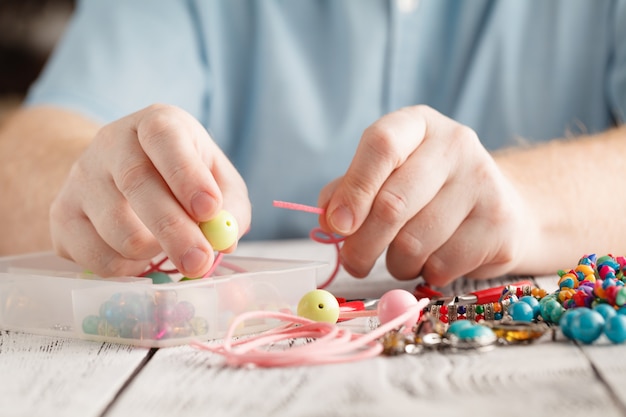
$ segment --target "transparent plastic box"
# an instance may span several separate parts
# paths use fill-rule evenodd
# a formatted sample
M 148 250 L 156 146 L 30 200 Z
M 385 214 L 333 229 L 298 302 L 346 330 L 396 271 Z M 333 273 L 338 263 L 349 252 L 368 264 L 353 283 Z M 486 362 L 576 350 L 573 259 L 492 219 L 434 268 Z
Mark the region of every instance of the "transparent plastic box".
M 163 347 L 185 344 L 193 340 L 206 341 L 222 337 L 235 316 L 246 311 L 261 310 L 295 312 L 299 300 L 307 292 L 315 289 L 318 268 L 325 265 L 321 262 L 240 257 L 225 254 L 214 276 L 202 279 L 156 284 L 149 278 L 129 277 L 102 278 L 86 273 L 77 265 L 48 252 L 0 258 L 0 328 L 40 334 L 128 344 L 147 347 Z M 236 331 L 237 336 L 274 328 L 279 322 L 270 319 L 247 322 Z

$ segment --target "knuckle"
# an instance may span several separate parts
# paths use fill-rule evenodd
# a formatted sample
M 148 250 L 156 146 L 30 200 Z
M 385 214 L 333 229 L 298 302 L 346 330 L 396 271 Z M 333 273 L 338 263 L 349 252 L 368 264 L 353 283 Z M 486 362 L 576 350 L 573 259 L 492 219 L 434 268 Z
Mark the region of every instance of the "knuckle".
M 440 286 L 444 286 L 454 279 L 451 277 L 448 271 L 447 263 L 435 254 L 432 254 L 426 261 L 423 268 L 422 273 L 423 276 L 426 281 L 433 285 Z
M 139 121 L 137 127 L 138 139 L 145 144 L 158 144 L 164 141 L 175 139 L 178 136 L 172 133 L 179 131 L 182 125 L 181 120 L 184 116 L 184 112 L 180 109 L 174 106 L 159 104 L 154 104 L 147 109 L 145 114 Z
M 376 197 L 373 209 L 373 213 L 376 217 L 380 218 L 383 223 L 394 224 L 404 223 L 408 217 L 409 209 L 409 203 L 406 196 L 391 191 L 385 188 L 383 188 Z
M 465 125 L 461 124 L 456 124 L 453 130 L 452 136 L 457 140 L 461 140 L 465 142 L 480 142 L 477 133 L 471 128 Z
M 172 213 L 163 213 L 155 222 L 151 229 L 155 236 L 161 241 L 166 240 L 170 240 L 175 237 L 179 235 L 184 228 L 185 222 L 182 216 Z
M 148 250 L 152 249 L 152 237 L 140 229 L 128 232 L 123 238 L 121 242 L 120 252 L 125 258 L 134 259 L 144 258 Z
M 396 167 L 401 159 L 398 143 L 397 133 L 390 126 L 378 124 L 373 124 L 366 129 L 364 133 L 364 145 L 368 151 L 377 156 L 381 160 L 388 160 L 393 162 Z
M 354 175 L 346 175 L 344 178 L 344 182 L 343 186 L 349 190 L 351 195 L 355 201 L 359 201 L 364 198 L 375 195 L 376 191 L 376 187 L 374 183 L 370 180 L 362 176 Z
M 455 124 L 447 141 L 448 152 L 454 154 L 465 154 L 465 155 L 473 149 L 480 149 L 476 146 L 483 148 L 476 132 L 468 126 L 460 124 Z
M 141 160 L 134 161 L 130 161 L 126 164 L 122 166 L 116 178 L 117 187 L 127 199 L 130 199 L 142 192 L 143 187 L 154 173 L 153 167 L 145 161 Z
M 424 249 L 424 244 L 420 238 L 410 231 L 403 227 L 396 236 L 393 242 L 393 249 L 403 256 L 406 255 L 410 256 L 414 258 L 420 253 L 423 253 Z

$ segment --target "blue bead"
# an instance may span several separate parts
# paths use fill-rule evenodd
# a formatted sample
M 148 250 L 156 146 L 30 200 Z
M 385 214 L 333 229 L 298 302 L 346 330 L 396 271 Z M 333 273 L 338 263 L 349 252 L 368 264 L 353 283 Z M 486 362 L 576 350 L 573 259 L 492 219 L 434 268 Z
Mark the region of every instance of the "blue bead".
M 626 316 L 621 314 L 616 314 L 607 320 L 605 325 L 604 332 L 608 339 L 614 343 L 620 344 L 626 341 Z
M 533 311 L 534 318 L 535 318 L 539 315 L 540 309 L 539 301 L 534 297 L 532 296 L 524 296 L 519 300 L 526 303 L 532 307 Z
M 476 324 L 477 325 L 472 325 L 468 327 L 463 328 L 458 331 L 457 336 L 462 340 L 471 340 L 483 337 L 489 336 L 493 337 L 493 331 L 489 328 L 485 326 Z
M 534 316 L 533 307 L 528 304 L 529 303 L 519 301 L 512 304 L 508 307 L 508 313 L 514 321 L 529 322 L 533 320 Z
M 605 320 L 605 321 L 609 319 L 611 317 L 617 314 L 617 313 L 614 307 L 610 305 L 605 303 L 600 303 L 602 304 L 597 304 L 593 309 L 601 314 Z
M 574 339 L 586 344 L 592 343 L 603 333 L 605 322 L 603 316 L 595 310 L 585 309 L 579 314 L 573 318 L 570 329 Z
M 452 323 L 449 325 L 447 332 L 454 335 L 459 336 L 459 332 L 462 330 L 473 326 L 472 322 L 471 322 L 467 320 L 458 320 Z
M 571 331 L 571 323 L 575 317 L 582 313 L 583 308 L 574 309 L 568 310 L 562 315 L 559 322 L 559 326 L 561 330 L 565 337 L 569 339 L 575 339 Z

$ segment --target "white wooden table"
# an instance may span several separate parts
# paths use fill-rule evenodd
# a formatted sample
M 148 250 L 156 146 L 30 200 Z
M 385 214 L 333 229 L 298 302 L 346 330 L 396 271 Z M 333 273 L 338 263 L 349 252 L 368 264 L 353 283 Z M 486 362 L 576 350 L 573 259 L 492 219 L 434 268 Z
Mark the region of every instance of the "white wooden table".
M 430 352 L 416 356 L 381 357 L 347 364 L 275 369 L 234 369 L 221 366 L 219 357 L 187 346 L 152 349 L 0 331 L 0 416 L 79 416 L 83 417 L 154 416 L 382 416 L 390 415 L 447 416 L 497 415 L 502 416 L 626 416 L 626 345 L 614 345 L 603 339 L 587 347 L 546 337 L 530 345 L 498 347 L 488 352 L 452 353 Z M 307 241 L 243 244 L 236 254 L 333 261 L 333 248 Z M 415 282 L 400 283 L 390 278 L 381 263 L 366 280 L 358 281 L 342 273 L 330 289 L 337 295 L 374 296 L 394 287 L 413 289 Z M 460 292 L 490 286 L 495 282 L 458 282 L 446 290 Z M 556 286 L 556 277 L 537 278 L 537 284 L 551 290 Z

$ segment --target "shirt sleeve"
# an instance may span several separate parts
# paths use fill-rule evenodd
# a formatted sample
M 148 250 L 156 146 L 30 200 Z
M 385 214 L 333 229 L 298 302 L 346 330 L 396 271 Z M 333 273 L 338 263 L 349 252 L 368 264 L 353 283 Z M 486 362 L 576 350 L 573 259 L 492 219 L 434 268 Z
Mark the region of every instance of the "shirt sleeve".
M 26 105 L 41 104 L 53 104 L 75 110 L 103 123 L 112 121 L 154 103 L 165 103 L 179 106 L 199 119 L 206 111 L 208 69 L 202 51 L 201 38 L 191 2 L 180 0 L 85 0 L 79 2 L 65 34 L 53 53 L 40 77 L 32 86 L 26 100 Z
M 614 119 L 618 125 L 626 124 L 626 2 L 622 1 L 616 1 L 613 26 L 613 56 L 609 64 L 608 89 L 608 96 Z

